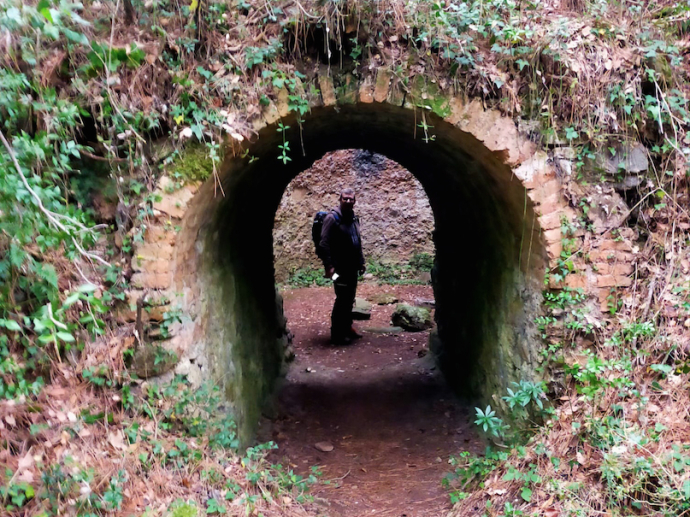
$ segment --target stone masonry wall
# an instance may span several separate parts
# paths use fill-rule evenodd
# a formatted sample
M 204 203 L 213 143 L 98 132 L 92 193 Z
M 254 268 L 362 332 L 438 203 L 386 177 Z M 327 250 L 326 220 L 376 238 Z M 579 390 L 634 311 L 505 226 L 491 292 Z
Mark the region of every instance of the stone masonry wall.
M 313 215 L 320 210 L 327 210 L 338 205 L 338 195 L 343 188 L 350 187 L 356 191 L 357 199 L 355 210 L 360 220 L 365 258 L 392 263 L 405 263 L 417 253 L 434 254 L 432 235 L 434 224 L 433 214 L 423 187 L 411 173 L 395 162 L 381 155 L 361 150 L 341 150 L 326 155 L 307 170 L 298 175 L 289 185 L 284 194 L 277 212 L 273 232 L 276 281 L 285 281 L 294 270 L 307 267 L 320 268 L 321 264 L 315 253 L 311 233 Z
M 514 179 L 520 182 L 538 217 L 537 238 L 530 237 L 525 247 L 544 246 L 548 264 L 523 264 L 523 268 L 556 271 L 563 262 L 571 262 L 572 272 L 563 283 L 553 281 L 551 288 L 567 286 L 581 288 L 597 302 L 591 309 L 605 311 L 612 299 L 625 296 L 625 288 L 633 283 L 638 250 L 635 244 L 636 233 L 624 224 L 630 210 L 613 186 L 593 185 L 580 188 L 572 179 L 576 165 L 575 151 L 566 145 L 551 147 L 539 146 L 539 132 L 527 124 L 485 109 L 480 101 L 439 91 L 433 83 L 416 81 L 406 94 L 399 80 L 388 69 L 374 69 L 365 77 L 341 76 L 337 90 L 331 76 L 324 72 L 315 80 L 320 92 L 318 97 L 310 100 L 310 107 L 347 105 L 362 106 L 384 104 L 411 109 L 422 106 L 436 114 L 455 129 L 477 140 L 477 153 L 491 153 L 512 169 Z M 155 310 L 145 313 L 145 323 L 153 322 L 179 303 L 184 314 L 183 321 L 170 329 L 174 337 L 160 342 L 163 347 L 176 352 L 181 361 L 175 367 L 175 373 L 186 375 L 194 385 L 211 377 L 213 343 L 207 325 L 208 318 L 202 311 L 202 287 L 196 265 L 204 249 L 196 237 L 211 216 L 203 210 L 209 199 L 195 204 L 202 183 L 192 181 L 179 190 L 171 189 L 173 182 L 168 176 L 160 179 L 158 192 L 160 199 L 153 204 L 154 214 L 148 224 L 143 243 L 136 243 L 132 266 L 134 270 L 128 300 L 132 304 L 145 293 L 157 301 Z M 288 117 L 287 92 L 283 89 L 275 102 L 265 108 L 254 120 L 256 132 L 275 124 L 282 117 Z M 570 251 L 563 248 L 563 225 L 571 225 L 576 229 Z M 225 376 L 217 376 L 227 387 L 239 383 L 230 369 Z M 228 159 L 224 166 L 227 170 L 241 169 L 240 159 Z M 134 321 L 134 311 L 124 311 L 119 317 L 124 321 Z M 314 211 L 311 206 L 305 216 L 309 224 Z M 296 187 L 289 194 L 295 197 L 302 195 Z M 580 208 L 584 203 L 591 209 L 585 214 Z M 258 399 L 244 402 L 258 407 Z M 326 199 L 324 205 L 329 206 L 335 201 Z

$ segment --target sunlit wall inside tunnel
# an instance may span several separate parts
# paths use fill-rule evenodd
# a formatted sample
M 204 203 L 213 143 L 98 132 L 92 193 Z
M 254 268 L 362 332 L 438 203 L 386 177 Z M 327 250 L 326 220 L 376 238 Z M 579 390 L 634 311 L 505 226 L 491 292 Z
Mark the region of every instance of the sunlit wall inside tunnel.
M 273 231 L 273 245 L 275 276 L 277 282 L 301 286 L 313 279 L 322 277 L 323 267 L 316 254 L 312 236 L 313 217 L 318 211 L 331 209 L 339 205 L 339 193 L 346 187 L 354 188 L 356 195 L 355 211 L 361 226 L 363 251 L 370 271 L 365 280 L 376 274 L 377 278 L 429 282 L 428 265 L 432 262 L 435 251 L 433 241 L 434 218 L 428 198 L 420 182 L 404 167 L 382 155 L 359 149 L 344 149 L 328 153 L 319 159 L 308 169 L 299 173 L 287 186 L 276 213 Z
M 533 377 L 538 343 L 533 321 L 538 309 L 545 257 L 539 226 L 523 185 L 498 154 L 488 150 L 477 138 L 429 114 L 433 139 L 414 138 L 418 122 L 414 111 L 389 105 L 369 104 L 314 108 L 299 129 L 296 120 L 282 120 L 291 129 L 277 132 L 275 124 L 262 129 L 248 153 L 256 159 L 227 159 L 220 177 L 225 197 L 214 195 L 212 182 L 205 184 L 192 202 L 181 235 L 194 246 L 196 261 L 194 288 L 199 299 L 197 338 L 203 342 L 214 378 L 222 383 L 246 435 L 250 435 L 258 419 L 262 401 L 269 396 L 282 368 L 283 315 L 276 303 L 272 233 L 276 210 L 289 182 L 330 150 L 353 148 L 382 154 L 407 168 L 424 187 L 434 214 L 436 259 L 433 274 L 438 334 L 432 337 L 431 346 L 448 381 L 460 393 L 489 400 L 514 380 Z M 287 163 L 279 160 L 284 137 L 291 149 Z M 184 277 L 176 286 L 180 291 L 190 287 Z

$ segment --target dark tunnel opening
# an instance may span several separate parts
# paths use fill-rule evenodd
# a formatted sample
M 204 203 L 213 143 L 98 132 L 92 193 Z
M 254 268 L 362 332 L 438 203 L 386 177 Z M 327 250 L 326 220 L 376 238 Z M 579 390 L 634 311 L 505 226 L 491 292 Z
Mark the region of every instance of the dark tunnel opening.
M 418 113 L 390 105 L 366 105 L 315 108 L 300 128 L 294 118 L 281 120 L 291 128 L 284 133 L 271 126 L 262 129 L 249 154 L 259 160 L 229 160 L 221 176 L 225 197 L 210 202 L 210 186 L 200 192 L 197 211 L 214 206 L 196 235 L 196 247 L 201 257 L 199 273 L 202 290 L 206 290 L 206 338 L 216 378 L 225 379 L 225 392 L 236 404 L 239 417 L 250 428 L 258 418 L 261 401 L 268 397 L 282 369 L 280 342 L 283 329 L 282 308 L 276 308 L 272 232 L 275 213 L 288 183 L 329 151 L 348 148 L 363 149 L 389 157 L 410 171 L 423 185 L 434 213 L 436 258 L 432 273 L 436 310 L 437 334 L 432 335 L 430 346 L 449 384 L 460 394 L 488 399 L 511 381 L 528 376 L 535 355 L 536 331 L 533 321 L 538 309 L 545 262 L 539 226 L 524 187 L 497 153 L 490 152 L 477 138 L 432 115 L 425 120 L 433 127 L 433 141 L 415 137 Z M 286 164 L 279 161 L 284 134 L 291 150 Z

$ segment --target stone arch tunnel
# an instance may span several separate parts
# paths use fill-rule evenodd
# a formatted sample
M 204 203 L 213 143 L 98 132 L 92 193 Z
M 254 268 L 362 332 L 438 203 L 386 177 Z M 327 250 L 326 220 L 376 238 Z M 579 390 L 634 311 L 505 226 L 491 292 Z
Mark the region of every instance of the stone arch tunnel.
M 183 358 L 177 370 L 219 382 L 232 405 L 245 440 L 253 434 L 263 403 L 268 399 L 283 368 L 284 321 L 280 305 L 276 303 L 272 248 L 273 219 L 283 193 L 291 179 L 325 154 L 338 149 L 359 148 L 382 154 L 400 163 L 419 179 L 427 194 L 437 223 L 434 238 L 437 253 L 433 274 L 437 327 L 430 344 L 448 381 L 457 391 L 489 401 L 512 381 L 534 377 L 538 342 L 534 319 L 539 309 L 543 278 L 549 259 L 557 255 L 562 207 L 553 170 L 511 120 L 477 106 L 450 99 L 444 116 L 425 110 L 426 136 L 420 126 L 421 108 L 381 102 L 360 102 L 338 105 L 315 104 L 300 126 L 289 112 L 279 119 L 266 117 L 257 128 L 259 134 L 248 147 L 248 156 L 227 158 L 217 178 L 172 194 L 162 189 L 163 200 L 156 207 L 171 219 L 179 219 L 181 231 L 165 243 L 168 266 L 160 266 L 161 257 L 143 255 L 135 283 L 173 292 L 188 317 L 169 345 Z M 289 161 L 284 164 L 279 159 L 284 136 L 289 143 Z M 153 230 L 146 246 L 155 247 L 163 231 Z M 284 132 L 278 131 L 278 121 L 291 128 Z

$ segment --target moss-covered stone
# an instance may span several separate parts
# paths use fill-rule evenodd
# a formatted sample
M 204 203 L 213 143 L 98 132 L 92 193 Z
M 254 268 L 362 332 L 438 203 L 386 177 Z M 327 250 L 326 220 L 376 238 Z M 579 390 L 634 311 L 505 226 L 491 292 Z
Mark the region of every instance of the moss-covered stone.
M 200 143 L 192 143 L 183 149 L 173 161 L 172 163 L 166 166 L 167 173 L 173 178 L 182 180 L 186 183 L 192 181 L 205 181 L 213 172 L 213 162 L 209 155 L 209 151 L 205 145 Z
M 437 84 L 428 80 L 425 76 L 417 76 L 412 80 L 411 93 L 409 101 L 416 107 L 427 109 L 439 116 L 443 118 L 450 116 L 452 109 L 449 97 L 443 94 Z
M 161 375 L 173 369 L 179 361 L 178 355 L 160 345 L 155 345 L 147 344 L 138 348 L 133 357 L 132 368 L 139 377 L 144 379 Z
M 358 87 L 358 82 L 350 73 L 340 77 L 339 85 L 336 88 L 336 96 L 338 104 L 353 104 L 357 101 Z
M 392 324 L 401 327 L 406 330 L 411 331 L 420 331 L 431 328 L 433 324 L 431 319 L 431 315 L 429 310 L 425 308 L 412 306 L 405 304 L 398 304 L 391 318 Z

